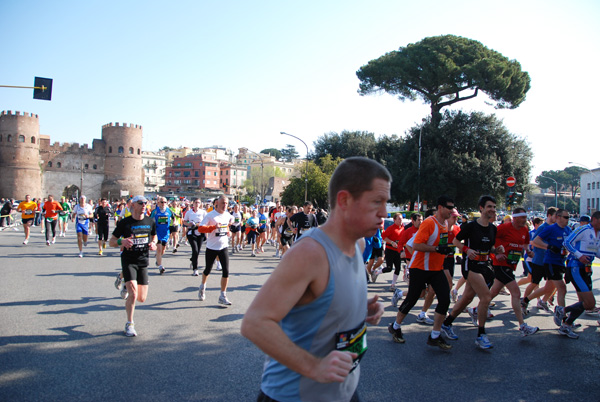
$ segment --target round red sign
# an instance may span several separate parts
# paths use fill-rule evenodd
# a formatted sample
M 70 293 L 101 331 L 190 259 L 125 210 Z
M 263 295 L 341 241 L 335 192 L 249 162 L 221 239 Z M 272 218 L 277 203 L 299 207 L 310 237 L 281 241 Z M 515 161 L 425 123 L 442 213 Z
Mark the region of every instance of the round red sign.
M 515 186 L 516 182 L 516 180 L 515 178 L 511 176 L 506 179 L 506 184 L 508 187 L 512 187 Z

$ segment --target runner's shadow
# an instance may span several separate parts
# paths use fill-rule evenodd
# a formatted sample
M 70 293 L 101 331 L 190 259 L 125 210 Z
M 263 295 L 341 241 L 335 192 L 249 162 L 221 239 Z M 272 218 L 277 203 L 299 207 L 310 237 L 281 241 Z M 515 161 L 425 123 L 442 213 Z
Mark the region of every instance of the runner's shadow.
M 3 346 L 11 344 L 44 343 L 50 343 L 72 341 L 110 336 L 114 335 L 114 333 L 99 335 L 93 335 L 87 332 L 75 330 L 75 328 L 83 326 L 84 325 L 74 325 L 65 327 L 49 328 L 49 330 L 64 332 L 63 334 L 53 335 L 38 335 L 22 336 L 24 335 L 0 337 L 0 346 Z

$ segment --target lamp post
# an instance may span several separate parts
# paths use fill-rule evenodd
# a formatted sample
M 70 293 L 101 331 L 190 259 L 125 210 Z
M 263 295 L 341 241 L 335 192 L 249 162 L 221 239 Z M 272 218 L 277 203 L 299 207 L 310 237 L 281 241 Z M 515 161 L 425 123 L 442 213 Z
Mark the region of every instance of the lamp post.
M 261 204 L 264 199 L 262 192 L 263 190 L 264 170 L 264 165 L 263 160 L 261 155 L 255 152 L 248 149 L 248 151 L 256 155 L 260 158 L 261 168 L 261 179 L 260 194 L 261 200 L 260 202 Z
M 308 176 L 308 147 L 306 143 L 301 139 L 298 137 L 288 133 L 284 132 L 280 132 L 280 134 L 290 136 L 300 141 L 305 145 L 306 149 L 306 153 L 305 178 L 305 203 L 307 200 L 307 196 Z
M 538 176 L 544 178 L 551 180 L 555 182 L 555 206 L 557 206 L 558 208 L 557 193 L 558 185 L 556 180 L 545 176 L 540 176 L 542 175 Z

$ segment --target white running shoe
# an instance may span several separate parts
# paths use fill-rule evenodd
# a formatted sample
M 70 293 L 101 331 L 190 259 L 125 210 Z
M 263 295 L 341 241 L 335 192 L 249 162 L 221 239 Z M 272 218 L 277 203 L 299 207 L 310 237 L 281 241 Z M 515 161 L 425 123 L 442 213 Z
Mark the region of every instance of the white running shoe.
M 434 320 L 429 317 L 425 314 L 426 315 L 420 315 L 418 316 L 416 321 L 419 323 L 425 324 L 428 325 L 433 325 L 434 321 Z
M 472 307 L 468 307 L 467 311 L 471 318 L 472 322 L 474 326 L 478 326 L 478 320 L 477 309 Z
M 22 244 L 27 245 L 29 240 L 27 239 L 22 242 L 24 243 Z
M 80 252 L 79 254 L 79 258 L 83 258 L 83 252 Z
M 192 275 L 193 276 L 199 276 L 199 272 L 198 269 L 194 269 Z
M 159 270 L 159 274 L 162 275 L 164 274 L 166 270 L 165 269 L 161 264 L 158 268 Z
M 397 308 L 398 302 L 401 298 L 402 300 L 403 294 L 403 293 L 401 289 L 395 289 L 394 293 L 392 297 L 392 305 Z
M 458 291 L 456 289 L 452 289 L 451 292 L 451 297 L 453 302 L 456 303 L 458 296 Z
M 125 330 L 125 335 L 129 337 L 133 337 L 137 336 L 137 332 L 135 331 L 134 324 L 132 323 L 126 323 Z
M 476 338 L 475 342 L 476 346 L 480 348 L 481 349 L 489 349 L 493 348 L 493 344 L 489 341 L 489 339 L 486 334 L 482 334 L 482 335 Z
M 528 326 L 526 323 L 522 323 L 524 324 L 520 326 L 519 330 L 522 336 L 524 337 L 526 336 L 535 334 L 539 329 L 540 328 L 536 327 Z
M 114 283 L 116 289 L 119 290 L 121 287 L 121 283 L 122 285 L 123 280 L 120 275 L 121 274 L 117 274 L 117 277 Z
M 55 244 L 55 238 L 53 238 L 51 242 L 51 244 Z
M 228 300 L 226 295 L 220 295 L 219 300 L 218 298 L 218 302 L 219 304 L 228 305 L 232 305 L 232 303 Z
M 202 288 L 202 286 L 200 286 L 199 289 L 198 297 L 200 301 L 204 301 L 205 299 L 205 289 Z
M 124 300 L 128 298 L 128 292 L 126 286 L 123 286 L 123 287 L 120 292 L 120 297 Z
M 222 266 L 220 262 L 218 261 L 217 260 L 216 270 L 218 271 L 222 271 Z
M 50 242 L 48 239 L 46 242 L 47 246 L 50 246 Z

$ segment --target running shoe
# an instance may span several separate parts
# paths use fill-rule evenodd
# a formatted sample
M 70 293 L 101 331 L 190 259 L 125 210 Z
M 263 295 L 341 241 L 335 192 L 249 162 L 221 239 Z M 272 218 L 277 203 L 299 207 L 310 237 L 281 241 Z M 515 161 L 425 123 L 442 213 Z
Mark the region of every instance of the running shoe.
M 106 249 L 106 242 L 104 242 L 102 248 L 105 249 Z
M 103 255 L 103 251 L 101 248 L 98 253 L 98 255 L 102 256 Z
M 199 276 L 199 272 L 198 269 L 194 269 L 192 275 L 193 276 Z
M 477 309 L 475 308 L 470 307 L 466 309 L 471 318 L 472 322 L 474 326 L 478 326 L 478 324 Z
M 202 286 L 200 286 L 199 289 L 198 297 L 200 301 L 204 301 L 205 299 L 205 289 L 202 288 Z
M 434 321 L 434 320 L 429 317 L 425 314 L 424 315 L 420 315 L 418 316 L 416 321 L 419 323 L 429 325 L 433 325 Z
M 430 333 L 427 342 L 427 344 L 431 346 L 437 346 L 442 349 L 444 350 L 448 350 L 452 348 L 452 346 L 447 343 L 446 342 L 441 335 L 436 338 L 432 338 Z
M 398 306 L 398 301 L 403 298 L 403 293 L 401 289 L 396 289 L 392 297 L 392 301 L 391 301 L 393 306 L 396 307 Z
M 222 271 L 222 266 L 220 262 L 218 261 L 217 260 L 216 270 L 218 271 Z
M 50 242 L 48 239 L 46 242 L 47 246 L 50 246 Z
M 376 269 L 375 271 L 371 273 L 371 280 L 374 284 L 375 283 L 378 277 L 381 273 L 381 271 L 380 269 Z
M 137 332 L 135 331 L 134 324 L 132 323 L 126 323 L 124 333 L 125 331 L 125 335 L 129 337 L 133 337 L 137 336 Z
M 124 300 L 128 298 L 128 292 L 126 286 L 123 286 L 123 287 L 120 292 L 120 297 Z
M 114 283 L 116 289 L 119 290 L 121 287 L 121 283 L 122 285 L 123 280 L 120 275 L 121 274 L 117 274 L 117 277 Z
M 256 257 L 256 254 L 253 252 L 251 255 L 251 257 Z
M 172 252 L 173 254 L 177 253 L 178 249 L 178 245 L 176 246 L 175 246 Z
M 79 254 L 79 258 L 83 258 L 83 252 L 80 252 Z
M 87 247 L 87 244 L 89 243 L 85 242 L 83 244 L 84 247 Z
M 51 243 L 51 244 L 55 244 L 55 237 L 53 237 Z
M 524 323 L 520 326 L 519 330 L 522 336 L 524 337 L 526 336 L 535 334 L 539 329 L 540 328 L 536 327 L 529 326 L 525 323 Z
M 228 305 L 232 305 L 232 303 L 228 300 L 227 296 L 223 295 L 220 295 L 218 301 L 219 304 Z
M 599 316 L 600 314 L 600 307 L 597 307 L 590 310 L 585 310 L 585 314 L 587 315 L 594 316 Z
M 506 296 L 510 295 L 508 291 L 503 287 L 499 292 L 500 295 L 504 295 Z
M 559 327 L 563 325 L 564 318 L 565 316 L 564 307 L 560 306 L 556 306 L 554 312 L 554 321 L 555 325 L 559 326 Z
M 482 334 L 476 338 L 475 342 L 476 346 L 480 348 L 481 349 L 489 349 L 493 348 L 493 344 L 489 341 L 489 339 L 486 334 Z
M 452 289 L 451 292 L 451 297 L 453 302 L 456 303 L 458 297 L 458 293 L 456 289 Z
M 442 324 L 441 329 L 442 334 L 443 334 L 449 339 L 453 340 L 457 340 L 458 338 L 457 334 L 453 331 L 452 325 L 445 326 L 447 325 Z
M 386 267 L 388 266 L 384 267 L 382 270 L 382 273 L 388 273 L 392 271 L 393 270 L 392 267 Z
M 572 339 L 578 339 L 579 335 L 574 332 L 572 326 L 566 324 L 562 324 L 559 328 L 558 330 L 559 334 L 564 335 Z
M 539 310 L 543 310 L 547 312 L 551 312 L 550 308 L 547 302 L 546 302 L 541 299 L 539 299 L 537 303 L 537 307 Z
M 529 314 L 528 307 L 528 303 L 525 302 L 523 298 L 520 299 L 520 303 L 522 310 L 522 314 L 525 316 Z
M 393 293 L 393 291 L 394 293 L 396 289 L 395 285 L 391 285 L 388 290 L 389 291 Z
M 165 269 L 161 264 L 158 268 L 159 270 L 159 274 L 162 275 L 164 274 L 166 270 Z
M 399 343 L 405 343 L 405 341 L 402 334 L 401 328 L 395 329 L 393 327 L 393 322 L 389 324 L 388 328 L 388 332 L 392 335 L 394 342 Z

